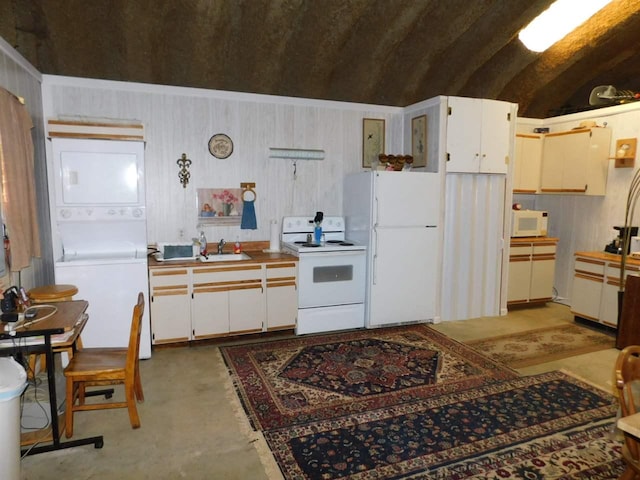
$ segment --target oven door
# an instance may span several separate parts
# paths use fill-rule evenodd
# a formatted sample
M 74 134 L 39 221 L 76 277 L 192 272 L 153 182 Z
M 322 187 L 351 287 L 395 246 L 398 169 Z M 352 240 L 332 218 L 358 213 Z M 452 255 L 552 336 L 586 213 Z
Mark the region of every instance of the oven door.
M 299 308 L 305 308 L 363 303 L 365 295 L 365 265 L 366 251 L 333 251 L 331 252 L 305 253 L 299 255 L 298 276 L 298 296 Z

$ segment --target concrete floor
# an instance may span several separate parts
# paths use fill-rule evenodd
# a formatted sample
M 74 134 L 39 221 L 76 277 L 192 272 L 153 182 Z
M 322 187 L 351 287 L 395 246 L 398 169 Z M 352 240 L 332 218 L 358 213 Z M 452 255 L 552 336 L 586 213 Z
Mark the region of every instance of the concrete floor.
M 142 428 L 135 430 L 130 428 L 126 409 L 76 413 L 73 439 L 104 434 L 104 446 L 101 450 L 86 446 L 25 457 L 22 461 L 22 479 L 41 480 L 66 478 L 75 480 L 92 479 L 193 479 L 256 480 L 281 478 L 279 471 L 271 458 L 260 434 L 251 430 L 234 393 L 216 345 L 154 350 L 152 358 L 141 362 L 141 373 L 146 401 L 139 406 Z M 501 317 L 490 317 L 437 324 L 436 329 L 460 341 L 470 340 L 572 322 L 568 307 L 556 303 L 542 307 L 518 310 Z M 619 350 L 611 349 L 518 370 L 524 375 L 559 369 L 564 369 L 603 388 L 612 389 L 612 371 Z

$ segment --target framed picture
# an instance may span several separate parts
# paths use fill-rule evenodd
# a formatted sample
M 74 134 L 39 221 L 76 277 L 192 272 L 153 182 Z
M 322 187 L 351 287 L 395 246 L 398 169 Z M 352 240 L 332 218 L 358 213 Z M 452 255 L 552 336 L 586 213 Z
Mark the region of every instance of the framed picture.
M 411 119 L 411 122 L 413 167 L 426 167 L 427 163 L 427 118 L 425 114 Z
M 362 166 L 365 168 L 369 168 L 373 165 L 377 165 L 378 155 L 385 152 L 385 119 L 377 119 L 363 118 L 363 159 Z
M 198 224 L 201 225 L 208 224 L 231 225 L 239 225 L 241 221 L 243 205 L 241 188 L 197 188 Z

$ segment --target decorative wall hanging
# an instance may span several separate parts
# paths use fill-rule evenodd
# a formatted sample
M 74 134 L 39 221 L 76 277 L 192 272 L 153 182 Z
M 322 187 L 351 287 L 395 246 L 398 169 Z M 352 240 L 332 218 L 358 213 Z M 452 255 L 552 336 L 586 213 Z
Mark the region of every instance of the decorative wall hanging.
M 425 114 L 411 119 L 412 135 L 412 145 L 413 167 L 426 167 L 427 163 L 427 118 Z
M 377 163 L 379 154 L 384 153 L 385 147 L 385 119 L 377 119 L 363 118 L 363 162 L 362 164 L 364 168 L 369 168 Z
M 190 159 L 189 160 L 184 152 L 179 160 L 177 160 L 177 163 L 180 168 L 178 175 L 183 188 L 186 188 L 190 178 L 190 174 L 189 170 L 188 170 L 192 162 Z
M 198 218 L 199 224 L 239 225 L 241 221 L 243 209 L 242 194 L 242 188 L 202 188 L 197 190 L 197 196 Z
M 208 147 L 210 154 L 219 159 L 226 159 L 232 154 L 233 150 L 233 143 L 230 137 L 225 134 L 220 133 L 212 136 L 208 143 Z

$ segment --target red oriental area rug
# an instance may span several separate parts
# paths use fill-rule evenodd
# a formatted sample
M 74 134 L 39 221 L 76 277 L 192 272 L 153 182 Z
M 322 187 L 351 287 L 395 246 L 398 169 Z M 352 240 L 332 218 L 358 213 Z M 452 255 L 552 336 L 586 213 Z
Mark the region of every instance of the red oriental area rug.
M 362 480 L 387 479 L 437 480 L 520 479 L 605 480 L 618 478 L 624 470 L 620 442 L 612 437 L 617 405 L 615 397 L 562 372 L 548 373 L 498 382 L 465 391 L 336 418 L 266 431 L 264 435 L 285 479 Z
M 265 430 L 324 420 L 459 392 L 518 377 L 513 370 L 438 332 L 425 325 L 407 326 L 299 337 L 291 339 L 224 347 L 220 350 L 231 374 L 237 392 L 254 429 Z

